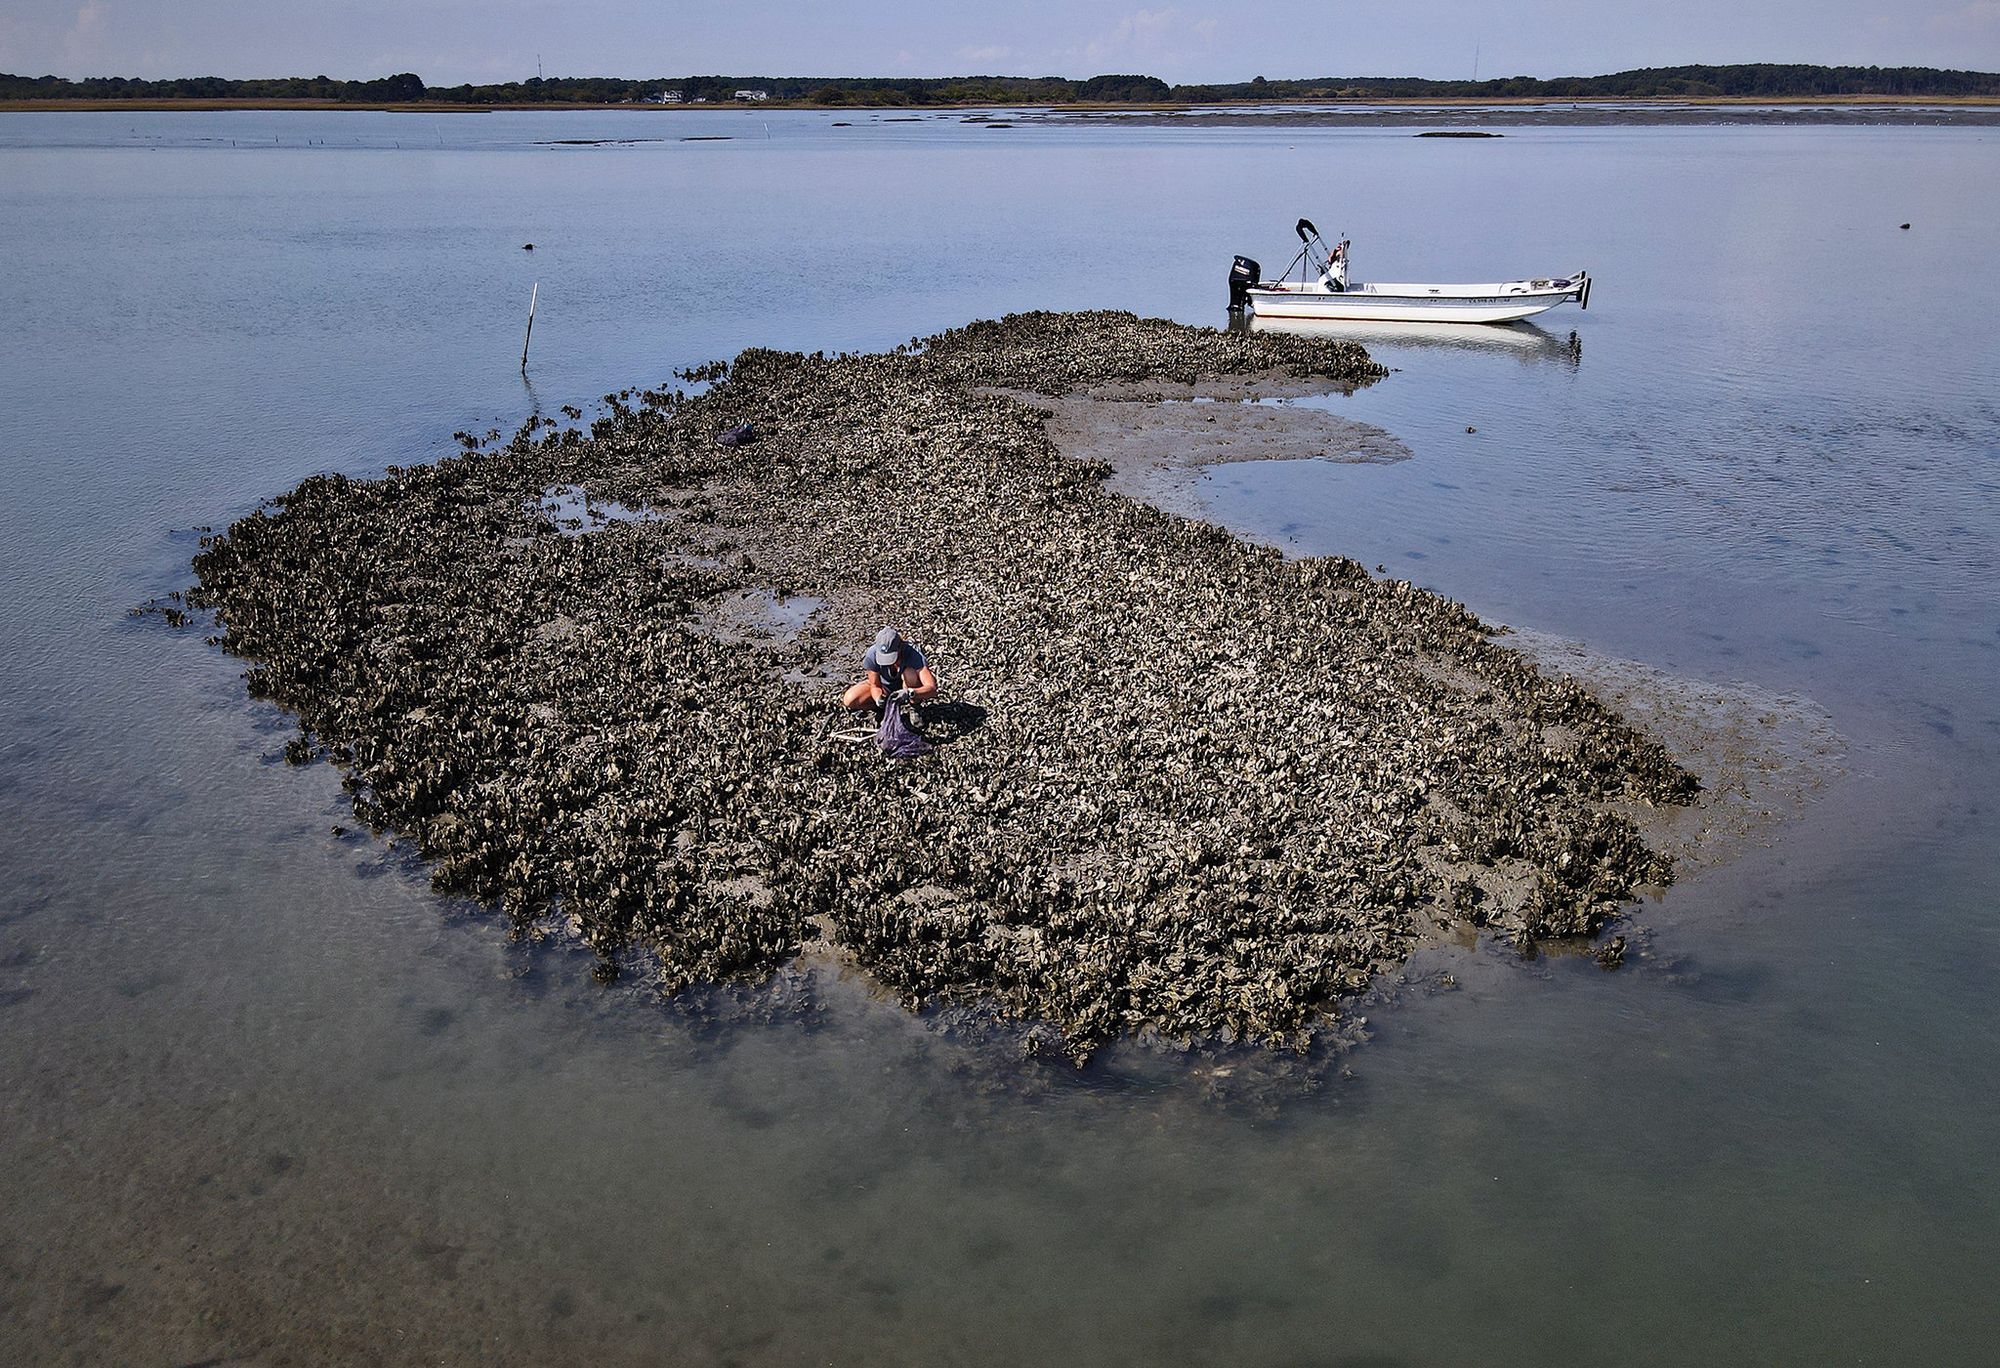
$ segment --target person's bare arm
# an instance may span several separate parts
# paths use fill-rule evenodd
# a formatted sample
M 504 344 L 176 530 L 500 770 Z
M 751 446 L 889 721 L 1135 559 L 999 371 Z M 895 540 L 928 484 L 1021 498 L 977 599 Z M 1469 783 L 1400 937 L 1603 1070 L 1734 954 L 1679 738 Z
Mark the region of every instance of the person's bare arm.
M 918 679 L 916 685 L 910 689 L 910 698 L 920 701 L 932 697 L 937 691 L 938 686 L 934 671 L 927 665 L 918 671 Z

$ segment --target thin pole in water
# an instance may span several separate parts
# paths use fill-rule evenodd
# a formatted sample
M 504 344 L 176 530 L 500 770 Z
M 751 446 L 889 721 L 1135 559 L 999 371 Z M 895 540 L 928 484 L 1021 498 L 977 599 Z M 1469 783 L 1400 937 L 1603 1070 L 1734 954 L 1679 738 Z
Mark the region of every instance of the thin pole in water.
M 521 371 L 525 373 L 527 363 L 529 346 L 532 336 L 532 331 L 538 296 L 538 281 L 531 288 L 531 304 L 521 361 Z

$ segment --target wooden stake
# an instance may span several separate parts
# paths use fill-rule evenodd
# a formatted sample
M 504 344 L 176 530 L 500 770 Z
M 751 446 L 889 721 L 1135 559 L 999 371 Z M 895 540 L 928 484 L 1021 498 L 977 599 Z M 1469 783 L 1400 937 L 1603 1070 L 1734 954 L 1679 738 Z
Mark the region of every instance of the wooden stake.
M 529 346 L 532 336 L 532 331 L 538 296 L 538 282 L 535 282 L 531 290 L 531 304 L 521 361 L 521 370 L 525 373 L 527 363 Z

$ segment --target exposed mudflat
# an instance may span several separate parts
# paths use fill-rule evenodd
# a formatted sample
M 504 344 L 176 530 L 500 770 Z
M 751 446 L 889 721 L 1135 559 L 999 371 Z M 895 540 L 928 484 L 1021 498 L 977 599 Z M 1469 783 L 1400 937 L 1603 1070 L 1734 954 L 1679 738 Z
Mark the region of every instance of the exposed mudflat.
M 1117 1037 L 1303 1047 L 1380 974 L 1439 936 L 1477 926 L 1518 942 L 1592 934 L 1637 890 L 1672 876 L 1633 820 L 1694 801 L 1696 777 L 1581 684 L 1545 673 L 1459 605 L 1341 558 L 1296 560 L 1106 488 L 1113 461 L 1066 456 L 1060 440 L 1093 433 L 1136 480 L 1153 443 L 1190 441 L 1199 461 L 1297 443 L 1303 420 L 1194 397 L 1251 377 L 1324 387 L 1369 383 L 1384 373 L 1354 343 L 1200 329 L 1105 313 L 1014 315 L 875 357 L 744 352 L 698 397 L 649 393 L 578 432 L 526 431 L 506 445 L 364 481 L 318 476 L 210 542 L 195 563 L 227 648 L 250 659 L 249 687 L 299 714 L 295 760 L 327 755 L 344 767 L 359 816 L 410 837 L 440 886 L 503 905 L 521 935 L 575 935 L 597 952 L 601 975 L 646 973 L 666 992 L 763 976 L 811 951 L 855 962 L 914 1009 L 951 1003 L 1025 1023 L 1028 1044 L 1077 1059 Z M 834 701 L 869 633 L 895 621 L 932 655 L 945 689 L 925 719 L 940 747 L 926 759 L 895 765 L 850 739 Z M 1309 437 L 1338 459 L 1393 457 L 1393 438 L 1317 416 Z M 642 516 L 552 517 L 550 491 Z M 750 421 L 757 444 L 724 450 L 714 435 Z
M 1717 683 L 1689 679 L 1643 663 L 1608 657 L 1573 641 L 1534 631 L 1510 629 L 1505 642 L 1532 657 L 1545 672 L 1575 679 L 1671 751 L 1702 783 L 1700 802 L 1689 805 L 1653 805 L 1629 810 L 1650 846 L 1668 856 L 1683 877 L 1725 863 L 1757 844 L 1767 842 L 1845 776 L 1849 744 L 1825 709 L 1808 697 L 1774 692 L 1741 682 Z
M 1358 463 L 1399 461 L 1411 455 L 1405 443 L 1385 430 L 1320 408 L 1289 405 L 1286 398 L 1328 388 L 1303 384 L 1289 376 L 1252 375 L 1219 382 L 1157 386 L 1107 385 L 1063 396 L 1015 394 L 1050 414 L 1045 431 L 1061 450 L 1079 459 L 1100 461 L 1110 467 L 1106 488 L 1176 513 L 1199 516 L 1200 503 L 1194 492 L 1205 468 L 1238 462 L 1274 459 L 1320 459 Z

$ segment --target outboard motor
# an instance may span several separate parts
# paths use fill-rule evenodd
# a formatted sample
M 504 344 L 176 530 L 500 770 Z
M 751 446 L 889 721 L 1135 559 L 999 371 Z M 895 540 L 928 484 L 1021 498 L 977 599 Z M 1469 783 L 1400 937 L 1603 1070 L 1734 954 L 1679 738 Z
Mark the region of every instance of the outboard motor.
M 1241 312 L 1247 304 L 1249 288 L 1261 283 L 1261 266 L 1254 260 L 1237 254 L 1229 271 L 1229 310 Z

